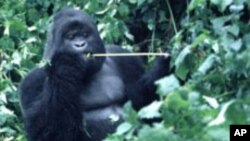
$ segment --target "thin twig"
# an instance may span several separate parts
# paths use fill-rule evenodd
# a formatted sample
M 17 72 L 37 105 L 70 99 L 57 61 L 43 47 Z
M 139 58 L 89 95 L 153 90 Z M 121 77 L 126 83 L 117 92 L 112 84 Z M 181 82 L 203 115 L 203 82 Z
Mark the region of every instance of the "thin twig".
M 151 53 L 154 49 L 154 45 L 155 41 L 154 43 L 156 29 L 156 24 L 154 21 L 153 28 L 151 39 L 152 41 L 150 47 L 150 48 Z M 156 20 L 156 12 L 154 12 L 154 18 L 153 18 L 155 22 Z
M 153 53 L 100 53 L 92 54 L 93 57 L 120 57 L 135 56 L 163 56 L 168 57 L 169 55 L 169 53 L 155 53 L 151 52 Z
M 178 31 L 177 30 L 176 22 L 175 21 L 173 13 L 171 6 L 169 2 L 169 0 L 166 0 L 167 6 L 169 10 L 170 16 L 173 26 L 175 33 L 176 35 Z

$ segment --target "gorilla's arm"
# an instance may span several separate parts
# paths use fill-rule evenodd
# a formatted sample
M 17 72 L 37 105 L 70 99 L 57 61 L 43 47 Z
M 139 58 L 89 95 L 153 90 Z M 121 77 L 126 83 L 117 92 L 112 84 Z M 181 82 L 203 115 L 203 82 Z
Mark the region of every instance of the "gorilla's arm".
M 74 63 L 76 58 L 75 56 L 71 56 L 62 54 L 56 54 L 52 59 L 51 66 L 47 66 L 43 68 L 33 70 L 23 81 L 20 88 L 21 102 L 23 109 L 26 130 L 29 134 L 29 140 L 34 141 L 43 141 L 47 140 L 60 141 L 66 140 L 75 141 L 79 141 L 84 139 L 82 129 L 82 118 L 80 104 L 80 97 L 81 83 L 80 78 L 78 73 L 82 64 Z
M 156 93 L 156 88 L 155 81 L 165 76 L 170 73 L 170 62 L 171 58 L 169 57 L 157 57 L 149 71 L 147 71 L 139 81 L 138 85 L 139 89 L 139 93 L 141 93 L 143 98 L 143 101 L 140 106 L 139 104 L 138 107 L 141 107 L 149 104 L 153 101 L 159 98 L 159 97 Z

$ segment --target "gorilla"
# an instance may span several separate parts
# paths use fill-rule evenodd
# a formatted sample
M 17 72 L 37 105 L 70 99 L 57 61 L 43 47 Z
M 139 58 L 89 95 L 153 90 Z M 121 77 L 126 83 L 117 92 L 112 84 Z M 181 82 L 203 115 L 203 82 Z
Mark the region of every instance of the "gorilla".
M 155 91 L 154 81 L 164 76 L 168 73 L 170 59 L 167 57 L 160 57 L 153 63 L 152 68 L 146 71 L 142 60 L 138 57 L 86 57 L 86 54 L 109 53 L 128 53 L 130 52 L 116 45 L 109 45 L 105 46 L 97 30 L 96 25 L 89 15 L 79 10 L 68 8 L 64 8 L 54 15 L 51 29 L 48 35 L 47 45 L 44 52 L 44 59 L 48 59 L 50 63 L 38 68 L 33 69 L 22 81 L 20 85 L 20 99 L 26 134 L 29 141 L 100 141 L 105 138 L 108 133 L 114 132 L 119 123 L 123 122 L 124 112 L 122 107 L 126 102 L 131 101 L 133 107 L 137 110 L 150 103 L 158 98 Z M 116 123 L 111 121 L 111 116 L 119 117 Z

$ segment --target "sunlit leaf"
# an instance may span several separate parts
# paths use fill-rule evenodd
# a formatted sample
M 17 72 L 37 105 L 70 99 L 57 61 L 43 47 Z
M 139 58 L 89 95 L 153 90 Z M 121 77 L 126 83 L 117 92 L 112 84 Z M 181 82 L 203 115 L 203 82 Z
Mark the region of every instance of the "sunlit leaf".
M 142 118 L 150 119 L 155 118 L 159 118 L 161 116 L 160 111 L 159 111 L 162 104 L 162 102 L 156 101 L 154 101 L 154 102 L 147 106 L 141 109 L 138 113 L 139 117 Z
M 232 0 L 211 0 L 211 2 L 219 7 L 222 12 L 224 12 L 227 7 L 228 6 L 234 1 Z
M 157 93 L 161 95 L 166 95 L 177 88 L 181 87 L 180 86 L 178 79 L 173 75 L 172 75 L 165 77 L 155 82 L 157 83 L 154 83 L 158 86 Z
M 189 9 L 190 11 L 198 7 L 199 6 L 204 6 L 206 1 L 204 0 L 192 0 L 189 5 L 188 7 L 188 11 Z
M 225 119 L 225 114 L 230 105 L 234 103 L 236 101 L 232 100 L 228 102 L 223 105 L 217 117 L 213 120 L 209 122 L 208 126 L 212 126 L 219 125 L 225 122 L 226 118 Z
M 138 139 L 140 141 L 164 141 L 168 140 L 175 141 L 179 141 L 180 139 L 173 133 L 164 127 L 164 126 L 160 124 L 156 124 L 155 123 L 154 128 L 148 126 L 144 126 L 139 132 Z
M 214 54 L 210 54 L 212 55 L 209 55 L 206 59 L 198 69 L 198 71 L 202 73 L 202 74 L 206 74 L 206 73 L 213 65 L 216 60 L 217 59 L 218 59 Z
M 129 131 L 132 127 L 133 126 L 129 123 L 125 122 L 120 125 L 118 127 L 116 131 L 116 134 L 121 135 Z
M 202 98 L 206 100 L 207 103 L 208 101 L 208 103 L 211 107 L 215 108 L 215 109 L 219 107 L 219 105 L 218 101 L 214 98 L 206 96 L 202 96 L 204 97 Z
M 194 41 L 191 46 L 194 47 L 195 47 L 204 42 L 206 38 L 207 40 L 209 38 L 206 34 L 202 34 L 198 36 Z

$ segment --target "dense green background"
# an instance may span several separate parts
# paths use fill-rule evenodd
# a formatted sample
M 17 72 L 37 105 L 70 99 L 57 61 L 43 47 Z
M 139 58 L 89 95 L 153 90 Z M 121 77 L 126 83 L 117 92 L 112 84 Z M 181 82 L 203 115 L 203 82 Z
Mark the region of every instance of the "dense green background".
M 53 13 L 63 6 L 77 7 L 86 11 L 91 14 L 97 23 L 101 36 L 106 43 L 114 43 L 135 51 L 155 51 L 159 48 L 167 48 L 171 54 L 173 73 L 156 82 L 161 100 L 157 101 L 137 112 L 132 109 L 129 103 L 125 105 L 126 117 L 124 123 L 119 126 L 116 133 L 109 135 L 106 141 L 121 141 L 125 139 L 133 141 L 225 141 L 229 141 L 229 124 L 250 124 L 250 78 L 250 7 L 250 0 L 126 0 L 104 0 L 100 1 L 94 0 L 89 1 L 79 0 L 73 0 L 69 1 L 63 0 L 1 0 L 0 5 L 0 141 L 25 141 L 18 97 L 18 86 L 22 78 L 34 67 L 39 65 L 46 38 L 47 32 Z M 160 118 L 160 120 L 151 125 L 144 124 L 141 119 L 150 119 L 153 118 Z M 146 59 L 148 64 L 153 58 Z

